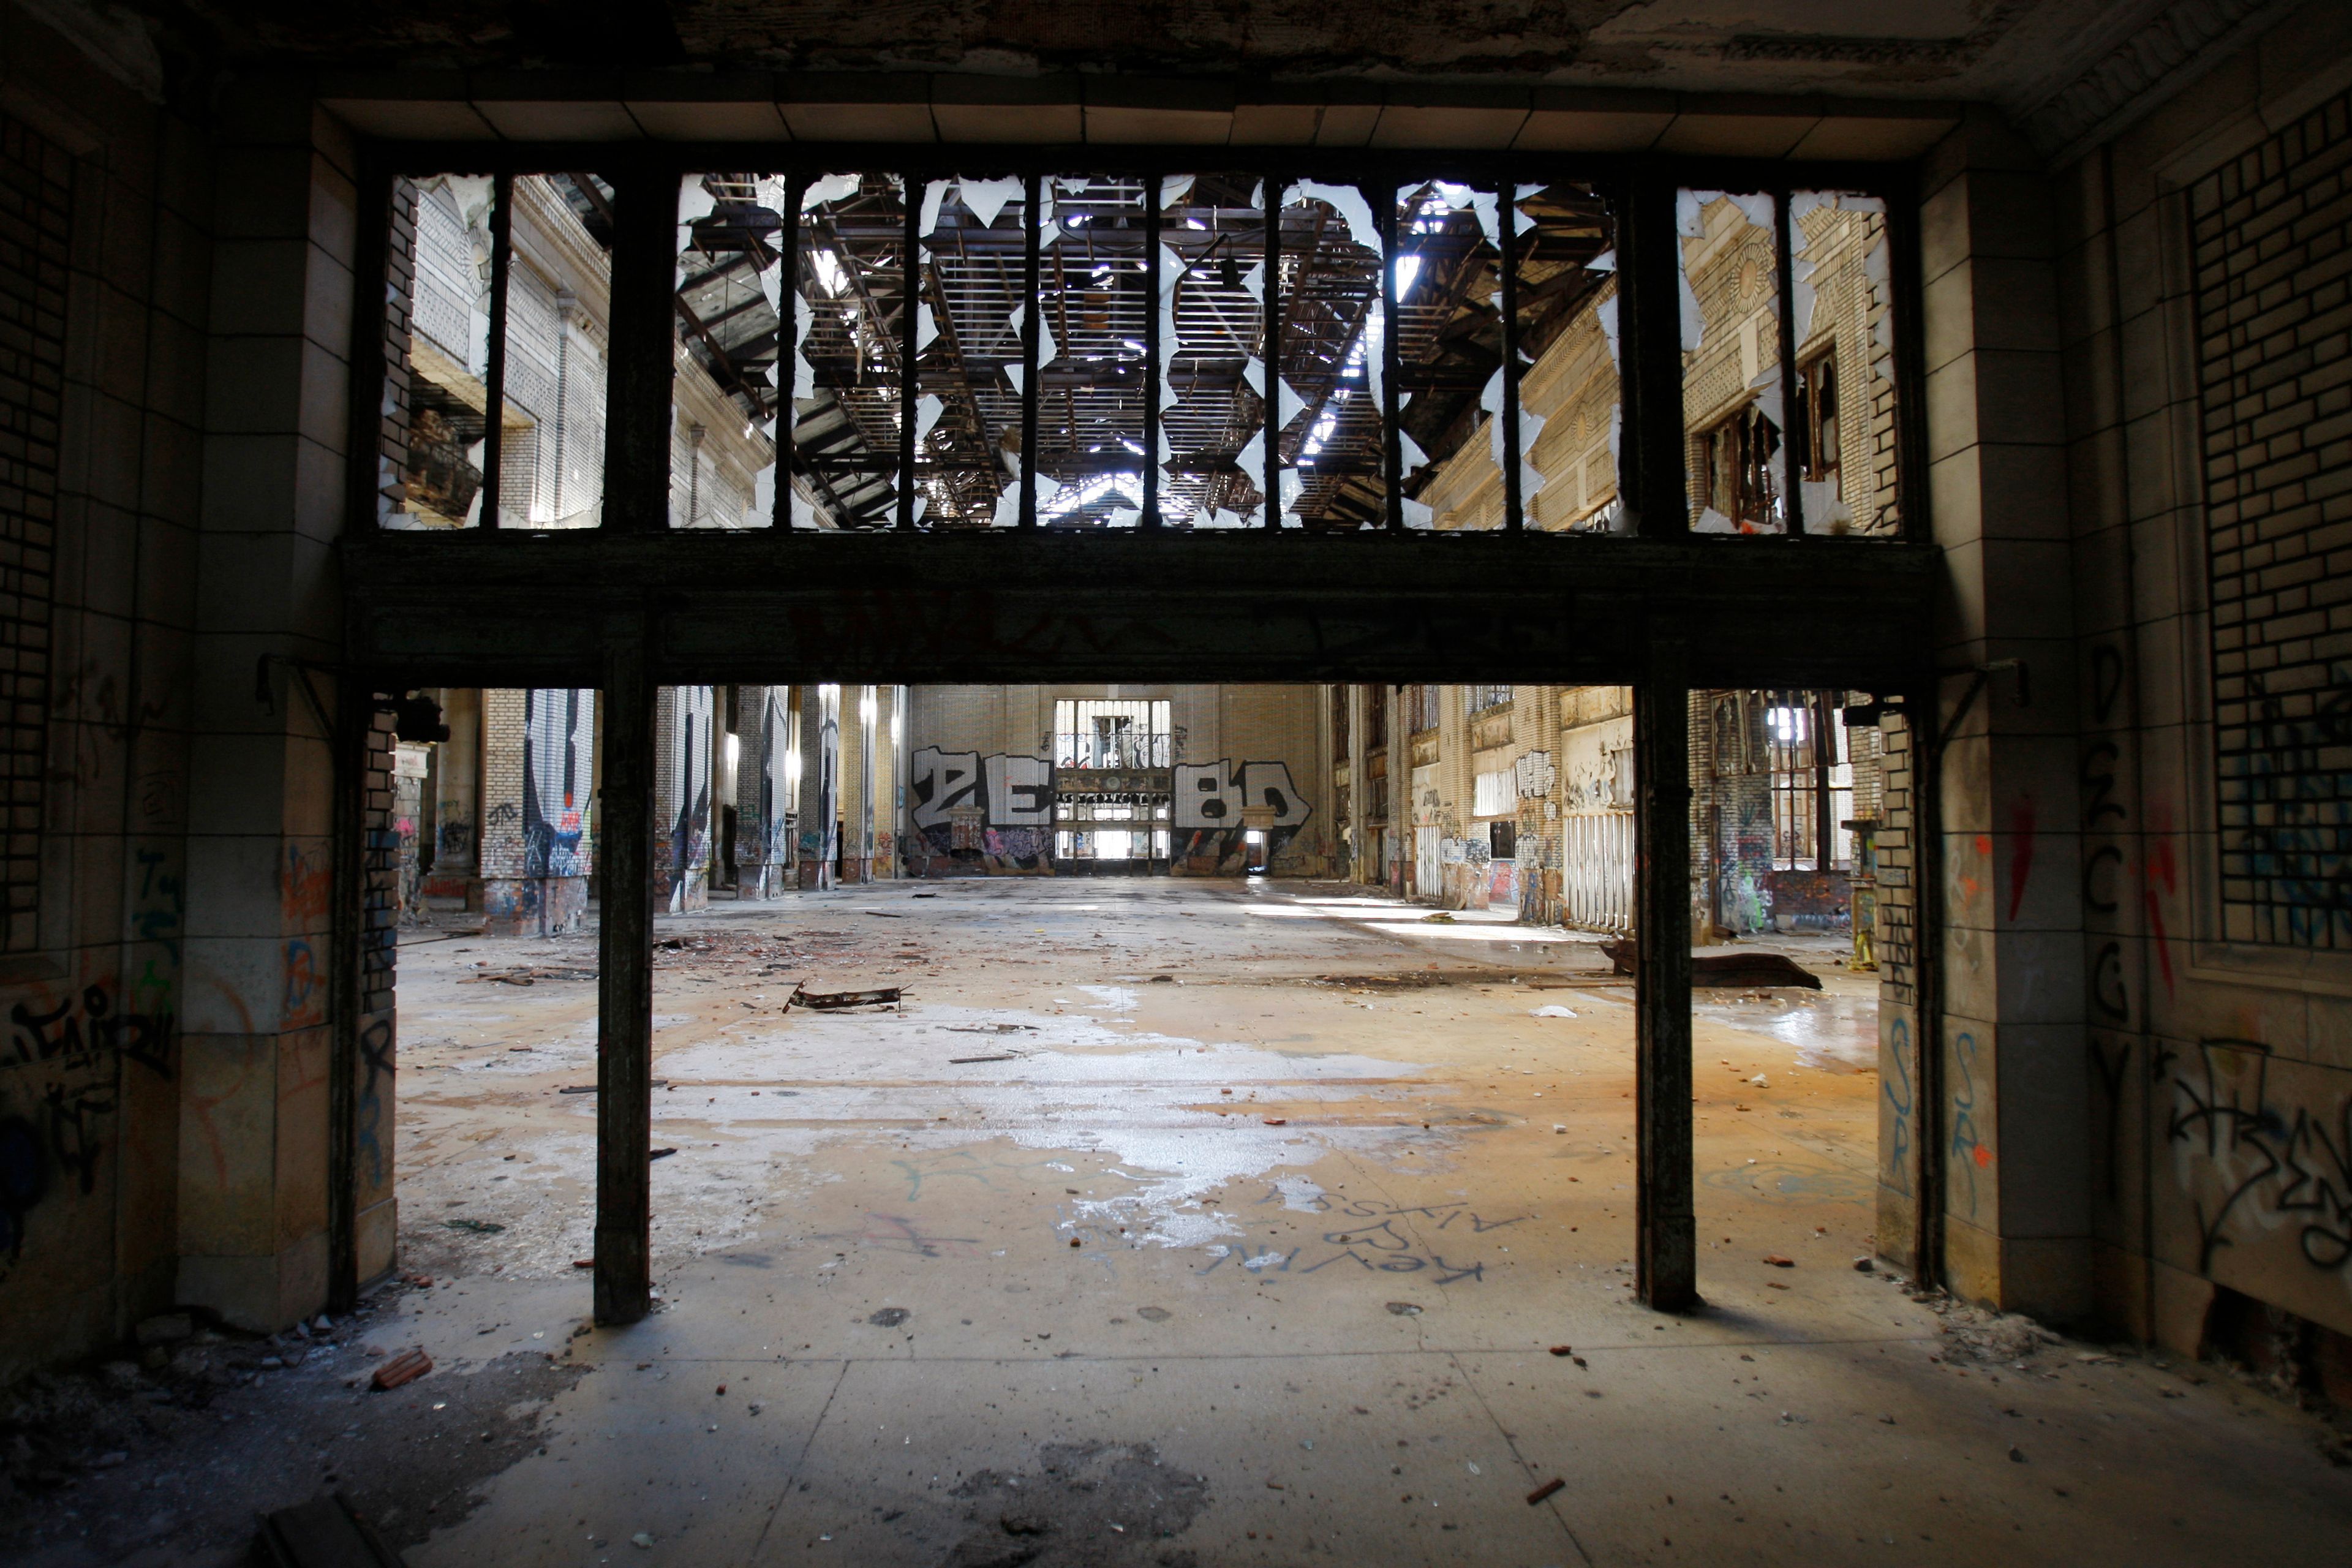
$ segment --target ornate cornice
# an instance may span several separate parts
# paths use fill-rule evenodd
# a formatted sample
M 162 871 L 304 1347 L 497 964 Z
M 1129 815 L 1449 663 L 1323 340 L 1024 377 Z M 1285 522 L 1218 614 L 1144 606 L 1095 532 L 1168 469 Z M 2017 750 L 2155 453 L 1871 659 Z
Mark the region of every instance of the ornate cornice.
M 2297 8 L 2300 0 L 2172 0 L 2076 69 L 2011 108 L 2029 137 L 2057 164 L 2069 163 L 2158 107 L 2235 51 L 2239 45 Z

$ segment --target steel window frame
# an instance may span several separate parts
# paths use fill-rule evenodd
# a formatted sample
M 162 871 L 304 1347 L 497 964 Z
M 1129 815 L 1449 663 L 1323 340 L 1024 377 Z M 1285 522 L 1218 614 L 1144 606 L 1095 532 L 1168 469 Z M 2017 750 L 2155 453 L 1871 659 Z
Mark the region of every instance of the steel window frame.
M 1138 178 L 1148 193 L 1145 505 L 1137 531 L 1160 531 L 1160 179 L 1201 172 L 1255 174 L 1265 181 L 1265 516 L 1260 531 L 1334 537 L 1404 530 L 1399 430 L 1395 192 L 1436 178 L 1498 194 L 1505 513 L 1504 533 L 1528 532 L 1521 486 L 1516 186 L 1575 180 L 1591 184 L 1617 222 L 1621 439 L 1617 485 L 1631 532 L 1645 539 L 1688 539 L 1675 195 L 1681 188 L 1751 192 L 1773 196 L 1783 377 L 1794 377 L 1790 198 L 1796 190 L 1853 192 L 1885 202 L 1895 319 L 1896 498 L 1904 542 L 1933 540 L 1926 492 L 1916 190 L 1908 165 L 1592 153 L 1179 146 L 817 144 L 372 142 L 362 148 L 362 278 L 385 275 L 393 181 L 459 171 L 495 178 L 489 461 L 498 456 L 514 176 L 593 170 L 614 184 L 615 211 L 604 511 L 595 532 L 677 534 L 681 545 L 722 531 L 670 528 L 667 504 L 677 190 L 682 178 L 716 170 L 751 170 L 787 180 L 780 408 L 773 531 L 851 539 L 894 530 L 796 530 L 790 504 L 798 453 L 790 433 L 800 258 L 798 199 L 813 174 L 852 170 L 898 174 L 906 184 L 904 374 L 895 531 L 932 533 L 912 517 L 915 302 L 920 284 L 916 193 L 924 182 L 983 171 L 1024 181 L 1024 279 L 1034 301 L 1039 279 L 1038 190 L 1045 177 L 1076 173 Z M 1383 332 L 1381 471 L 1386 529 L 1283 530 L 1280 493 L 1281 214 L 1286 195 L 1307 179 L 1365 190 L 1381 228 Z M 375 515 L 386 302 L 383 288 L 366 287 L 353 321 L 350 524 L 394 548 L 426 548 L 456 530 L 379 528 Z M 1019 531 L 1041 530 L 1036 515 L 1037 310 L 1024 315 Z M 1768 551 L 1825 542 L 1804 529 L 1801 499 L 1792 495 L 1788 531 L 1712 542 Z M 478 531 L 536 536 L 543 531 L 506 528 L 486 504 Z M 484 474 L 486 501 L 498 502 L 496 474 Z

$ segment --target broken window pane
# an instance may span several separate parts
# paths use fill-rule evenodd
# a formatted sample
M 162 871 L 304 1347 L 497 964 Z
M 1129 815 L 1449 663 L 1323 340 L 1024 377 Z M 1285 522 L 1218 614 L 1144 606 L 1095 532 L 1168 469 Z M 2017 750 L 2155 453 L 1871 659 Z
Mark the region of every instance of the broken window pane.
M 672 526 L 739 529 L 771 525 L 774 508 L 776 415 L 781 403 L 776 371 L 788 258 L 782 248 L 789 195 L 783 176 L 710 173 L 683 177 L 679 197 L 674 320 L 677 341 L 674 367 L 670 489 Z
M 895 174 L 844 173 L 811 177 L 802 198 L 793 401 L 793 524 L 834 529 L 887 528 L 897 522 L 900 448 L 906 197 L 903 179 Z
M 961 177 L 929 182 L 917 224 L 923 273 L 918 300 L 918 471 L 923 520 L 928 526 L 1013 526 L 1018 523 L 1024 366 L 1022 329 L 1028 291 L 1024 279 L 1028 209 L 1020 176 Z
M 1845 193 L 1797 191 L 1790 197 L 1793 326 L 1797 353 L 1794 423 L 1802 435 L 1801 524 L 1807 532 L 1895 537 L 1900 532 L 1891 277 L 1884 198 Z
M 1788 484 L 1780 353 L 1775 200 L 1770 195 L 1682 190 L 1677 193 L 1684 393 L 1691 528 L 1699 532 L 1776 533 L 1786 531 Z
M 605 434 L 606 357 L 609 331 L 613 186 L 604 176 L 583 174 L 518 174 L 512 181 L 511 252 L 507 286 L 503 395 L 497 498 L 500 527 L 536 531 L 598 526 L 602 520 Z
M 1503 524 L 1503 492 L 1492 416 L 1502 407 L 1499 196 L 1495 193 L 1439 180 L 1404 186 L 1398 191 L 1393 287 L 1398 304 L 1399 425 L 1403 517 L 1407 528 L 1500 528 Z
M 1621 424 L 1614 221 L 1600 196 L 1584 182 L 1565 182 L 1548 185 L 1518 185 L 1513 205 L 1512 258 L 1519 372 L 1521 496 L 1525 528 L 1613 532 L 1622 525 L 1616 481 Z
M 1160 509 L 1166 523 L 1200 528 L 1263 525 L 1264 433 L 1265 219 L 1263 182 L 1255 174 L 1203 174 L 1167 176 L 1161 184 L 1160 372 L 1162 376 Z
M 1036 521 L 1056 527 L 1131 527 L 1141 521 L 1145 454 L 1145 342 L 1150 309 L 1146 279 L 1147 198 L 1139 178 L 1081 175 L 1048 178 L 1041 199 L 1040 390 L 1036 471 L 1040 479 Z
M 1385 310 L 1381 289 L 1382 241 L 1371 205 L 1357 185 L 1302 181 L 1287 189 L 1282 217 L 1279 382 L 1276 387 L 1284 525 L 1324 530 L 1385 526 L 1387 514 L 1381 381 Z
M 470 527 L 480 523 L 488 421 L 495 183 L 489 175 L 439 174 L 397 178 L 392 183 L 386 287 L 385 390 L 378 467 L 378 521 L 389 528 Z

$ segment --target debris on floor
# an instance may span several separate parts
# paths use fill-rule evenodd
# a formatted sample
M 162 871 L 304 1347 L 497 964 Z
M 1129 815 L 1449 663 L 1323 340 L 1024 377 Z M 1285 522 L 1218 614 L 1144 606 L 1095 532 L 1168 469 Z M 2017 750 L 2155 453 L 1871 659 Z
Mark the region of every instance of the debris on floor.
M 400 1387 L 430 1373 L 434 1367 L 432 1360 L 422 1349 L 413 1348 L 388 1359 L 376 1368 L 370 1380 L 371 1386 L 379 1391 L 389 1391 Z
M 797 984 L 787 1004 L 820 1011 L 832 1011 L 867 1005 L 902 1005 L 902 988 L 894 986 L 834 993 L 813 993 Z
M 265 1515 L 254 1544 L 253 1560 L 266 1568 L 400 1568 L 401 1561 L 340 1491 Z
M 1764 952 L 1745 952 L 1721 954 L 1694 953 L 1690 959 L 1693 988 L 1801 987 L 1822 990 L 1821 978 L 1781 953 Z M 1630 976 L 1636 974 L 1637 954 L 1634 943 L 1624 939 L 1601 944 L 1601 951 L 1611 959 L 1616 974 Z

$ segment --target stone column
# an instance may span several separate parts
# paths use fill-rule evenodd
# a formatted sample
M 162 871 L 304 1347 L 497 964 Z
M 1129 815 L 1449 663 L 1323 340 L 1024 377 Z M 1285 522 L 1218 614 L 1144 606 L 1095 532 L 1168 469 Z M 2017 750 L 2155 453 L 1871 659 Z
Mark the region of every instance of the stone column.
M 479 872 L 482 693 L 474 689 L 446 689 L 438 694 L 450 738 L 436 746 L 429 784 L 433 791 L 433 859 L 421 889 L 426 900 L 478 910 L 482 908 Z
M 803 706 L 799 731 L 802 764 L 799 835 L 799 886 L 805 890 L 828 889 L 835 885 L 835 859 L 839 846 L 841 702 L 842 687 L 830 683 L 803 689 Z
M 249 1330 L 277 1330 L 324 1305 L 330 1283 L 331 928 L 356 941 L 360 908 L 333 909 L 335 679 L 285 664 L 272 669 L 270 707 L 255 702 L 256 658 L 268 653 L 327 665 L 342 653 L 334 541 L 344 521 L 356 198 L 353 151 L 337 126 L 296 93 L 248 95 L 226 107 L 215 177 L 215 241 L 206 400 L 202 522 L 196 569 L 195 701 L 187 795 L 206 831 L 187 837 L 187 931 L 179 1098 L 178 1299 Z
M 1931 721 L 1949 741 L 1926 756 L 1937 766 L 1939 881 L 1922 889 L 1937 904 L 1939 1012 L 1921 1136 L 1939 1164 L 1945 1281 L 1968 1298 L 2066 1320 L 2090 1306 L 2080 835 L 2075 730 L 2073 586 L 2051 196 L 2034 153 L 1987 116 L 1973 116 L 1925 161 L 1921 221 L 1928 483 L 1949 589 L 1937 629 L 1940 698 Z
M 528 689 L 486 690 L 481 694 L 483 766 L 480 899 L 487 935 L 548 936 L 579 929 L 585 916 L 592 842 L 593 763 L 596 698 L 593 689 Z
M 713 688 L 707 687 L 660 688 L 656 705 L 656 818 L 658 830 L 653 851 L 654 882 L 657 904 L 673 912 L 707 906 L 709 861 L 711 853 Z

